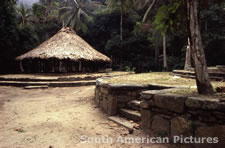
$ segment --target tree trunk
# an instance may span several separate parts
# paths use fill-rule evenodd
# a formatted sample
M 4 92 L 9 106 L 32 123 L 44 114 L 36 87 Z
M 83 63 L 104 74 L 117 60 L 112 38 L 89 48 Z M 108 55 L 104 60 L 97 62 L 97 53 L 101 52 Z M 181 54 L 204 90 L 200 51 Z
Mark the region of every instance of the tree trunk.
M 185 62 L 184 70 L 190 70 L 192 68 L 191 61 L 191 51 L 190 44 L 190 40 L 188 37 L 188 43 L 186 51 L 186 55 Z
M 159 71 L 159 45 L 157 45 L 159 44 L 155 45 L 155 70 L 158 71 Z
M 163 71 L 168 71 L 167 59 L 166 48 L 166 36 L 164 33 L 163 38 Z
M 123 0 L 120 0 L 121 4 L 120 5 L 120 39 L 122 42 L 123 38 Z
M 153 0 L 152 2 L 145 13 L 143 18 L 142 23 L 145 23 L 147 19 L 147 17 L 150 11 L 154 5 L 156 1 L 157 0 Z
M 206 64 L 205 54 L 203 49 L 201 35 L 199 26 L 198 15 L 198 1 L 194 0 L 186 0 L 188 27 L 190 42 L 191 52 L 194 62 L 195 71 L 197 88 L 198 89 L 198 93 L 203 94 L 213 94 L 213 88 L 210 82 L 209 76 L 207 68 L 207 62 Z
M 50 11 L 51 4 L 51 0 L 48 0 L 47 3 L 46 9 L 45 12 L 45 21 L 47 21 Z

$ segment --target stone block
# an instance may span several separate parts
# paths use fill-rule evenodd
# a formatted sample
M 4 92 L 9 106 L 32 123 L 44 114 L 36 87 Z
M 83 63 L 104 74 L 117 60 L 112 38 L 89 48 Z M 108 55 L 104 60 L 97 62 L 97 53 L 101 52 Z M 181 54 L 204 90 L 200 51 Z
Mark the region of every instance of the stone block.
M 208 110 L 212 110 L 225 111 L 225 102 L 220 102 L 220 100 L 218 99 L 203 98 L 195 97 L 190 97 L 186 100 L 185 105 L 189 108 L 197 109 Z
M 140 121 L 141 120 L 141 116 L 140 112 L 134 110 L 126 109 L 120 109 L 120 115 L 128 119 L 136 121 Z
M 108 101 L 105 97 L 102 102 L 102 106 L 103 112 L 107 113 L 108 107 Z
M 147 88 L 148 87 L 144 85 L 132 84 L 109 84 L 110 89 L 113 90 L 128 91 L 133 91 L 142 90 Z
M 129 91 L 127 95 L 132 97 L 135 98 L 138 96 L 136 91 Z
M 169 136 L 169 127 L 170 125 L 169 120 L 168 120 L 164 118 L 159 115 L 154 115 L 151 127 L 152 130 L 154 135 L 157 136 L 163 136 L 161 137 L 165 136 Z
M 200 114 L 199 119 L 200 121 L 208 123 L 213 123 L 217 122 L 217 118 L 216 120 L 215 116 L 210 116 L 212 115 L 206 116 L 201 116 Z
M 109 93 L 109 89 L 104 87 L 101 87 L 100 90 L 101 93 L 104 94 L 108 95 Z
M 163 115 L 173 117 L 178 115 L 165 109 L 153 107 L 153 108 L 150 109 L 153 111 L 153 112 L 158 113 Z
M 112 116 L 117 114 L 117 99 L 114 97 L 110 96 L 109 98 L 108 96 L 108 100 L 107 104 L 108 102 L 107 109 L 107 114 L 108 116 Z
M 212 126 L 206 126 L 197 128 L 195 133 L 195 137 L 206 137 L 206 138 L 210 137 L 214 138 L 218 137 L 218 143 L 208 143 L 206 142 L 202 144 L 195 144 L 195 147 L 198 148 L 224 148 L 225 144 L 225 125 L 216 125 Z
M 151 124 L 153 115 L 151 111 L 150 110 L 142 109 L 141 110 L 141 126 L 143 130 L 146 130 L 151 128 Z
M 171 137 L 183 135 L 184 136 L 192 136 L 192 131 L 193 133 L 190 122 L 186 119 L 182 117 L 176 117 L 172 119 L 171 122 Z
M 166 109 L 170 111 L 172 111 L 178 113 L 183 113 L 184 111 L 184 107 L 185 107 L 184 105 L 187 98 L 187 97 L 182 96 L 173 94 L 162 94 L 154 96 L 155 102 L 155 106 L 159 107 L 160 108 Z
M 223 121 L 225 121 L 225 112 L 214 111 L 213 114 L 215 116 L 219 119 Z
M 163 89 L 161 90 L 150 90 L 142 91 L 140 94 L 142 99 L 146 100 L 150 100 L 153 99 L 153 96 L 161 94 L 165 94 L 174 89 Z
M 135 100 L 136 99 L 126 95 L 121 95 L 117 96 L 113 95 L 115 97 L 116 97 L 118 102 L 122 102 L 123 103 L 127 102 L 127 103 L 131 101 L 131 100 Z
M 146 109 L 150 107 L 149 103 L 146 101 L 144 100 L 140 102 L 140 107 L 144 109 Z
M 118 109 L 122 108 L 127 107 L 127 104 L 125 103 L 117 103 L 117 107 Z
M 102 109 L 103 111 L 103 100 L 100 100 L 98 104 L 98 107 Z

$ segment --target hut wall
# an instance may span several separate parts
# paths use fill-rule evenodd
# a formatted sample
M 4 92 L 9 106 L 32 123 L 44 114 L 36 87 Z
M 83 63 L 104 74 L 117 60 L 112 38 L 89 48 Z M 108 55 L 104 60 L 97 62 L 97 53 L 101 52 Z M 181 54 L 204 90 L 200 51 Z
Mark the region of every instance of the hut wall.
M 101 62 L 83 61 L 79 61 L 64 60 L 50 59 L 46 60 L 38 59 L 31 59 L 27 60 L 27 59 L 22 61 L 23 65 L 24 72 L 27 73 L 57 73 L 76 72 L 89 72 L 87 73 L 95 72 L 99 72 L 105 69 L 105 67 L 106 63 Z

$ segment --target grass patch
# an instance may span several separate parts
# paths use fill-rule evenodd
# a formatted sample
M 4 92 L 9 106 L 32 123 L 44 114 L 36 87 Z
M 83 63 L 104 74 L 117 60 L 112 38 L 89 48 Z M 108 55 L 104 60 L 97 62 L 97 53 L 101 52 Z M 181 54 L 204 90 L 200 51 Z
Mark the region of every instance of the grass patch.
M 107 79 L 103 81 L 107 83 L 118 84 L 125 84 L 123 83 L 130 84 L 155 84 L 168 85 L 177 86 L 175 85 L 182 86 L 180 85 L 189 86 L 195 86 L 195 80 L 191 79 L 182 78 L 178 78 L 171 75 L 170 74 L 169 72 L 155 72 L 153 73 L 146 73 L 136 74 L 132 74 L 121 76 L 115 77 L 108 79 Z
M 181 94 L 185 94 L 198 95 L 197 90 L 196 83 L 195 79 L 184 78 L 173 76 L 171 73 L 167 72 L 155 72 L 151 73 L 146 73 L 136 74 L 132 74 L 105 79 L 103 82 L 105 83 L 118 84 L 154 84 L 170 86 L 179 87 L 185 87 L 185 89 L 183 89 L 170 92 L 172 93 Z M 212 81 L 212 84 L 215 90 L 216 86 L 217 87 L 225 86 L 225 82 L 216 81 Z

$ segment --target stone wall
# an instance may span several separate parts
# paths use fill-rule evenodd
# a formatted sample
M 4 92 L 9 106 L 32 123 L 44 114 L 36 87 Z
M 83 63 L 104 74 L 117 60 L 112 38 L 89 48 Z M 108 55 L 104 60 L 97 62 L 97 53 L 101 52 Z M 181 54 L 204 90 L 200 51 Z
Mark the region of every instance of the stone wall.
M 188 145 L 184 144 L 184 140 L 179 142 L 185 147 L 196 148 L 223 148 L 225 145 L 225 99 L 221 98 L 221 99 L 212 98 L 194 97 L 187 96 L 170 93 L 172 89 L 180 89 L 167 86 L 149 85 L 113 84 L 102 83 L 102 79 L 98 79 L 96 83 L 95 96 L 95 102 L 108 116 L 117 115 L 119 109 L 122 108 L 127 107 L 129 102 L 133 100 L 140 100 L 141 116 L 141 126 L 142 130 L 151 135 L 156 136 L 165 137 L 169 137 L 173 141 L 174 136 L 187 137 L 198 138 L 198 137 L 202 138 L 206 137 L 209 142 L 216 142 L 216 139 L 210 139 L 211 136 L 213 138 L 218 137 L 219 143 L 215 144 L 209 144 L 204 141 L 205 144 L 192 144 Z
M 142 129 L 147 130 L 157 136 L 167 136 L 174 139 L 174 136 L 179 136 L 181 135 L 185 137 L 218 137 L 220 143 L 216 144 L 199 144 L 189 145 L 189 147 L 203 148 L 209 147 L 220 148 L 224 147 L 225 141 L 225 104 L 224 100 L 220 99 L 205 98 L 195 97 L 191 97 L 180 95 L 172 94 L 165 91 L 143 91 L 140 98 L 141 100 L 141 107 Z
M 124 84 L 108 84 L 102 83 L 102 79 L 97 79 L 96 83 L 95 94 L 95 102 L 99 108 L 100 107 L 105 113 L 110 116 L 112 115 L 116 115 L 118 110 L 121 108 L 126 107 L 130 101 L 135 100 L 139 100 L 140 96 L 140 92 L 144 90 L 156 90 L 168 88 L 169 87 L 164 86 L 150 85 L 144 85 Z

